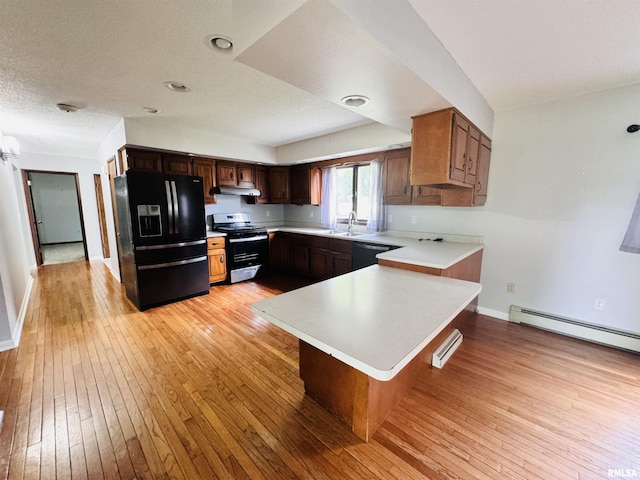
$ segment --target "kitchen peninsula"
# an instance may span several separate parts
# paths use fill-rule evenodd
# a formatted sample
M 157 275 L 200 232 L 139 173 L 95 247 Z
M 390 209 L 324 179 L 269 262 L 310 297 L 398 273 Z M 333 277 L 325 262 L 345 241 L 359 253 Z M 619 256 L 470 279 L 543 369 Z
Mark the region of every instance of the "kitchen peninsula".
M 300 339 L 300 373 L 307 394 L 347 424 L 358 437 L 367 442 L 394 406 L 412 386 L 422 367 L 430 362 L 425 360 L 450 332 L 461 317 L 470 312 L 465 309 L 482 291 L 479 283 L 410 271 L 386 266 L 375 265 L 255 303 L 252 308 L 255 313 Z

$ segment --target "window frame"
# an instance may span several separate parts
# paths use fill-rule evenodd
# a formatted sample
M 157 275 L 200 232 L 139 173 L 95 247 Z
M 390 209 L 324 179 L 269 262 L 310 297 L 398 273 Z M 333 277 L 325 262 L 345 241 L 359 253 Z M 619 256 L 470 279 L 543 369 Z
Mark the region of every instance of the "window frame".
M 357 163 L 344 165 L 336 167 L 338 170 L 343 169 L 353 169 L 353 174 L 351 190 L 352 202 L 352 210 L 357 212 L 358 180 L 359 171 L 361 167 L 369 167 L 371 162 L 359 162 Z M 348 217 L 341 217 L 337 216 L 335 221 L 339 224 L 348 224 Z M 359 225 L 366 225 L 369 219 L 360 219 L 356 218 L 354 224 Z

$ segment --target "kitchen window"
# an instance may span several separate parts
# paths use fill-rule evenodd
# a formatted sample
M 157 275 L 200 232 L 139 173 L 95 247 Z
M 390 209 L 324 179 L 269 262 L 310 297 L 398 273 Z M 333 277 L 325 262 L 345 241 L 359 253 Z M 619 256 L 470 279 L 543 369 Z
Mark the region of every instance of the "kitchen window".
M 339 223 L 346 223 L 349 215 L 350 210 L 356 212 L 357 223 L 366 224 L 371 210 L 370 189 L 370 173 L 371 167 L 369 163 L 342 167 L 336 169 L 337 213 L 337 219 Z

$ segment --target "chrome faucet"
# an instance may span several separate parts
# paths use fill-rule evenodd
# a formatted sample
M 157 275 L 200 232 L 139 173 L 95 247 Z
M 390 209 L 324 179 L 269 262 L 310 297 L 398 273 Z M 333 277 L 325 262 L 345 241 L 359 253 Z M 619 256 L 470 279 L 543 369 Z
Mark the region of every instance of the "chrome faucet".
M 347 231 L 350 236 L 352 234 L 353 226 L 353 222 L 356 221 L 356 212 L 354 211 L 350 211 L 348 217 L 348 227 Z

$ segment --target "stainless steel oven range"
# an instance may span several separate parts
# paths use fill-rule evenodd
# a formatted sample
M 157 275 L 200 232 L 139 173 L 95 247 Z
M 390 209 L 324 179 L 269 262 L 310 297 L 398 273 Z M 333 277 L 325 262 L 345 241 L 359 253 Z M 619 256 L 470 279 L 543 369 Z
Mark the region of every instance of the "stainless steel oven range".
M 230 284 L 254 278 L 262 274 L 267 269 L 269 253 L 269 248 L 267 228 L 251 224 L 251 218 L 249 213 L 213 214 L 213 230 L 226 233 L 227 269 L 229 273 Z

